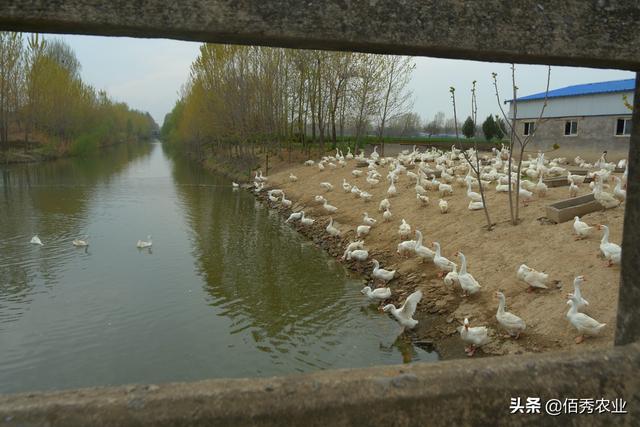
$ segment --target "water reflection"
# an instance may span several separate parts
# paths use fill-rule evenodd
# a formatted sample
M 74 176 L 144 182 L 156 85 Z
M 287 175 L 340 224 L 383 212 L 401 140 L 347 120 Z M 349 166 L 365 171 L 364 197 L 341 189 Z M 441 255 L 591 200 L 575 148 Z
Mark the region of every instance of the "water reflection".
M 159 144 L 117 147 L 98 159 L 71 159 L 49 163 L 13 166 L 3 169 L 0 233 L 0 392 L 144 382 L 160 382 L 222 377 L 273 375 L 335 367 L 355 367 L 409 360 L 432 360 L 436 356 L 397 342 L 398 325 L 366 302 L 360 293 L 361 282 L 348 278 L 341 266 L 302 239 L 275 214 L 258 203 L 245 191 L 232 192 L 229 180 L 206 173 L 192 163 L 168 155 Z M 135 242 L 153 234 L 153 248 L 138 250 Z M 90 247 L 74 248 L 72 239 L 88 234 Z M 36 232 L 45 243 L 40 247 L 27 243 Z

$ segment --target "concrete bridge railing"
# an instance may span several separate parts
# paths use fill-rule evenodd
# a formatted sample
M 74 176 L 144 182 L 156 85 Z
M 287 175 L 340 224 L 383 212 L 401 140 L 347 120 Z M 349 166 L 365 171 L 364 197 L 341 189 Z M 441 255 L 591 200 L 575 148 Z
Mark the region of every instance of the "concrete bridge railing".
M 518 356 L 326 372 L 268 379 L 216 380 L 155 386 L 129 386 L 0 396 L 0 425 L 39 425 L 56 426 L 95 425 L 307 425 L 507 425 L 639 425 L 640 391 L 638 376 L 640 356 L 640 126 L 634 126 L 631 137 L 621 276 L 615 347 L 605 351 Z M 113 36 L 156 37 L 303 48 L 350 50 L 495 61 L 617 68 L 640 70 L 640 8 L 635 0 L 500 1 L 378 0 L 279 0 L 269 1 L 247 0 L 66 0 L 1 0 L 0 5 L 0 30 L 51 32 Z M 509 414 L 510 397 L 553 399 L 578 398 L 624 398 L 627 403 L 627 415 L 584 415 L 555 417 L 541 414 Z M 640 80 L 636 82 L 633 123 L 640 124 Z

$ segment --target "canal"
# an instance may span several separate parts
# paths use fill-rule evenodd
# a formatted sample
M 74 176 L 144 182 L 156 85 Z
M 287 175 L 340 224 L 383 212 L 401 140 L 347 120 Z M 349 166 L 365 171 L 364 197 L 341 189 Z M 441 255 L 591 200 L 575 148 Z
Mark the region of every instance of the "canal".
M 274 212 L 261 205 L 247 191 L 232 191 L 229 179 L 209 173 L 195 164 L 168 154 L 160 143 L 116 146 L 94 158 L 76 158 L 34 164 L 2 166 L 0 209 L 0 389 L 1 393 L 134 383 L 156 383 L 226 377 L 269 376 L 331 368 L 360 367 L 420 360 L 432 361 L 438 357 L 397 338 L 401 327 L 366 301 L 360 293 L 362 279 L 350 277 L 343 267 L 296 233 Z M 135 243 L 152 235 L 152 249 L 138 250 Z M 88 248 L 73 247 L 71 240 L 87 236 Z M 43 246 L 29 244 L 35 234 L 43 241 Z

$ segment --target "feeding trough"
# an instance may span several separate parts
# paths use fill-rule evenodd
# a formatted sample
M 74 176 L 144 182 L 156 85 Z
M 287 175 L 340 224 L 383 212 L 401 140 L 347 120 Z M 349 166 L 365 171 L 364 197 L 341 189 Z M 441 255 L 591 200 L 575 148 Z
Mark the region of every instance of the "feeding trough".
M 603 209 L 601 204 L 597 202 L 592 194 L 588 194 L 583 196 L 564 200 L 551 204 L 546 207 L 546 217 L 557 223 L 561 223 L 571 220 L 576 216 L 580 216 Z
M 548 178 L 542 181 L 550 188 L 564 186 L 568 186 L 569 182 L 566 176 L 561 176 L 559 177 Z

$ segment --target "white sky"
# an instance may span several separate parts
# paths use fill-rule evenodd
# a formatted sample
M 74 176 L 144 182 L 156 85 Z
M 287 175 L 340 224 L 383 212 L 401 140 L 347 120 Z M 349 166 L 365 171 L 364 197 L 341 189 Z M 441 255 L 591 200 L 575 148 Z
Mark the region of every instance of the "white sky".
M 171 110 L 177 98 L 180 87 L 188 79 L 190 64 L 198 54 L 199 43 L 159 39 L 142 39 L 65 35 L 47 37 L 61 37 L 72 47 L 81 63 L 83 79 L 97 89 L 105 89 L 113 99 L 126 102 L 133 108 L 149 112 L 161 126 L 165 114 Z M 511 84 L 510 64 L 506 64 L 421 57 L 415 57 L 416 65 L 410 86 L 414 96 L 414 109 L 423 119 L 432 117 L 438 111 L 444 111 L 447 117 L 452 116 L 449 87 L 455 86 L 458 108 L 458 115 L 464 119 L 470 112 L 470 91 L 472 81 L 477 79 L 478 118 L 481 123 L 488 114 L 495 114 L 499 112 L 491 80 L 491 72 L 498 73 L 500 93 L 503 99 L 510 98 Z M 631 71 L 609 70 L 553 66 L 551 72 L 551 89 L 570 85 L 635 77 Z M 519 65 L 515 68 L 519 96 L 544 91 L 546 80 L 546 66 Z

